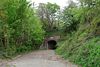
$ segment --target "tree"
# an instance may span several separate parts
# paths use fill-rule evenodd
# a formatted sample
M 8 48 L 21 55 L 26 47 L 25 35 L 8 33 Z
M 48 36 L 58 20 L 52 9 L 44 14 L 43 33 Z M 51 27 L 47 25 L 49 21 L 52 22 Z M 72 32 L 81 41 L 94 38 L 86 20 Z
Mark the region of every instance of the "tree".
M 56 15 L 57 11 L 61 8 L 56 4 L 53 4 L 48 2 L 47 4 L 41 3 L 39 4 L 38 9 L 38 14 L 44 26 L 44 29 L 47 31 L 49 31 L 53 29 L 54 25 L 56 22 L 55 18 L 56 20 Z
M 64 8 L 63 13 L 63 14 L 62 18 L 63 16 L 62 20 L 64 23 L 64 31 L 68 33 L 72 33 L 72 32 L 77 30 L 78 26 L 79 22 L 80 23 L 79 19 L 80 21 L 79 17 L 81 16 L 79 15 L 80 11 L 79 13 L 80 9 L 77 7 L 76 3 L 75 3 L 72 1 L 70 1 L 68 6 Z
M 42 43 L 44 36 L 44 30 L 42 29 L 42 25 L 35 12 L 35 9 L 31 7 L 29 3 L 25 0 L 8 0 L 3 4 L 2 5 L 2 10 L 3 8 L 2 12 L 0 9 L 1 14 L 0 12 L 0 45 L 2 45 L 2 47 L 5 53 L 5 56 L 11 56 L 17 53 L 24 52 L 38 48 L 40 47 L 38 46 Z

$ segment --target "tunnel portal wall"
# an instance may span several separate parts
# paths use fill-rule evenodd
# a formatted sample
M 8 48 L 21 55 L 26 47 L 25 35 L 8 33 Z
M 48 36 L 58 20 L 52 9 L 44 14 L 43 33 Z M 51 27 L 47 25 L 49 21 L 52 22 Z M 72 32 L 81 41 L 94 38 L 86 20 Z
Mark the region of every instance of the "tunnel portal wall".
M 51 37 L 47 37 L 44 40 L 43 44 L 40 46 L 40 49 L 49 49 L 49 47 L 51 47 L 50 44 L 53 42 L 54 44 L 53 46 L 56 44 L 56 47 L 57 47 L 57 43 L 59 40 L 60 39 L 60 36 L 51 36 Z M 51 42 L 51 43 L 50 42 Z M 54 43 L 55 42 L 55 43 Z

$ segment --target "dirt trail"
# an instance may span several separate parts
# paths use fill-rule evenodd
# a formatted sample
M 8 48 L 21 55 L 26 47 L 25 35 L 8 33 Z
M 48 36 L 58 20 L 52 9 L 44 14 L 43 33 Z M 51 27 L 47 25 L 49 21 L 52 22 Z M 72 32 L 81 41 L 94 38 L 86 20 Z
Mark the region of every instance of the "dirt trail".
M 0 66 L 1 67 L 77 67 L 77 66 L 72 64 L 68 62 L 63 61 L 63 60 L 56 55 L 55 56 L 55 52 L 52 50 L 42 50 L 33 52 L 30 53 L 20 57 L 15 60 L 11 61 L 4 65 Z

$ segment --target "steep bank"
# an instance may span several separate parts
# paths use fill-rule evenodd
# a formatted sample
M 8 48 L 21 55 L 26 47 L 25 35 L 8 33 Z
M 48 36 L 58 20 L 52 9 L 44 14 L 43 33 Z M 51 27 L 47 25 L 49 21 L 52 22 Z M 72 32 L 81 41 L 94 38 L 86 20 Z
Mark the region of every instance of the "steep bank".
M 66 59 L 68 59 L 73 62 L 82 66 L 83 67 L 100 67 L 100 35 L 99 31 L 100 33 L 100 28 L 99 23 L 95 23 L 95 24 L 93 23 L 89 24 L 83 23 L 85 24 L 80 24 L 80 26 L 78 30 L 71 35 L 67 36 L 66 41 L 64 41 L 64 42 L 60 44 L 59 48 L 56 50 L 58 54 L 59 54 Z

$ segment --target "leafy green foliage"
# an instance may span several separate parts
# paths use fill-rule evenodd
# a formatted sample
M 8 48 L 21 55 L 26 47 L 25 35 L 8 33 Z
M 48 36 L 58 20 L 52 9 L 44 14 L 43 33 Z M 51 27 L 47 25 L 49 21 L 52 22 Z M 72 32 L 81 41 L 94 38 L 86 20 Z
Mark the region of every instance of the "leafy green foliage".
M 100 65 L 99 61 L 100 63 L 100 57 L 99 59 L 100 55 L 100 44 L 99 46 L 100 42 L 100 38 L 94 38 L 92 39 L 87 42 L 82 46 L 79 48 L 78 55 L 75 56 L 77 56 L 76 60 L 75 57 L 73 61 L 79 64 L 82 64 L 83 67 L 99 67 Z M 80 61 L 81 61 L 81 62 L 80 63 Z M 85 61 L 86 61 L 86 62 L 85 63 Z
M 0 47 L 2 47 L 5 53 L 4 52 L 4 56 L 8 57 L 11 56 L 12 56 L 19 53 L 25 52 L 36 49 L 36 48 L 40 48 L 39 47 L 42 42 L 44 37 L 44 33 L 45 33 L 43 29 L 42 30 L 42 25 L 40 21 L 36 15 L 35 10 L 35 9 L 31 7 L 29 3 L 25 0 L 7 0 L 6 2 L 2 4 L 3 8 L 0 11 Z
M 59 48 L 55 51 L 63 57 L 63 58 L 68 59 L 73 62 L 82 66 L 83 67 L 99 67 L 100 65 L 99 61 L 100 63 L 99 58 L 100 60 L 99 56 L 100 58 L 100 44 L 99 46 L 100 42 L 100 37 L 97 37 L 91 38 L 88 40 L 87 41 L 86 34 L 87 33 L 83 34 L 85 33 L 81 34 L 81 36 L 79 36 L 79 39 L 76 39 L 76 35 L 69 38 L 68 36 L 67 39 L 67 40 L 62 43 L 60 43 Z
M 64 22 L 64 26 L 63 27 L 64 31 L 68 33 L 72 33 L 72 32 L 77 30 L 78 26 L 78 25 L 80 22 L 79 23 L 80 18 L 79 18 L 81 14 L 80 10 L 82 10 L 78 8 L 76 4 L 72 1 L 71 2 L 68 7 L 65 7 L 65 9 L 63 11 L 62 21 Z
M 29 3 L 25 0 L 2 0 L 4 1 L 0 2 L 0 56 L 2 55 L 5 57 L 9 58 L 10 56 L 14 56 L 14 55 L 26 52 L 33 50 L 38 49 L 41 44 L 43 40 L 45 31 L 47 36 L 58 35 L 62 35 L 64 41 L 62 41 L 57 45 L 59 46 L 57 50 L 56 50 L 58 54 L 60 54 L 63 58 L 68 59 L 73 62 L 82 66 L 83 67 L 100 67 L 100 0 L 78 0 L 80 1 L 79 5 L 78 5 L 71 0 L 70 1 L 69 6 L 65 7 L 63 11 L 60 11 L 60 9 L 59 5 L 50 3 L 44 4 L 45 3 L 40 3 L 38 7 L 38 9 L 32 8 Z M 67 34 L 67 36 L 63 35 L 64 34 Z M 66 31 L 64 32 L 62 33 L 62 31 Z M 42 28 L 43 26 L 43 30 Z M 65 40 L 66 38 L 66 42 Z
M 78 23 L 75 23 L 79 25 L 75 27 L 78 29 L 77 30 L 73 32 L 70 28 L 70 26 L 68 27 L 67 25 L 67 29 L 69 29 L 71 30 L 67 31 L 67 32 L 72 31 L 70 32 L 72 33 L 71 34 L 67 34 L 67 37 L 65 42 L 59 46 L 60 47 L 56 50 L 58 54 L 60 54 L 63 58 L 68 59 L 71 61 L 76 63 L 77 64 L 81 65 L 83 67 L 100 67 L 100 32 L 99 34 L 100 30 L 100 24 L 99 26 L 100 22 L 99 18 L 100 16 L 100 12 L 99 14 L 100 8 L 99 10 L 100 1 L 98 0 L 99 1 L 95 0 L 80 0 L 81 5 L 76 8 L 79 8 L 75 10 L 72 10 L 72 7 L 71 9 L 66 11 L 64 15 L 67 16 L 69 16 L 67 17 L 71 19 L 66 20 L 68 19 L 65 19 L 66 23 L 68 22 L 69 23 L 72 25 L 71 22 L 72 24 L 72 19 L 77 20 Z M 70 17 L 71 14 L 72 13 L 76 13 L 72 15 L 74 16 L 72 17 Z M 70 23 L 68 20 L 71 20 Z M 71 26 L 72 29 L 74 27 L 72 26 Z M 69 12 L 67 11 L 71 12 L 71 13 L 67 13 Z M 74 8 L 75 9 L 76 7 Z
M 38 15 L 40 19 L 43 24 L 43 29 L 44 27 L 45 31 L 50 32 L 54 31 L 57 27 L 57 22 L 59 22 L 55 19 L 57 19 L 56 16 L 57 18 L 57 13 L 60 8 L 60 6 L 55 3 L 55 4 L 50 3 L 48 2 L 47 4 L 43 3 L 40 3 L 37 10 L 38 11 Z

